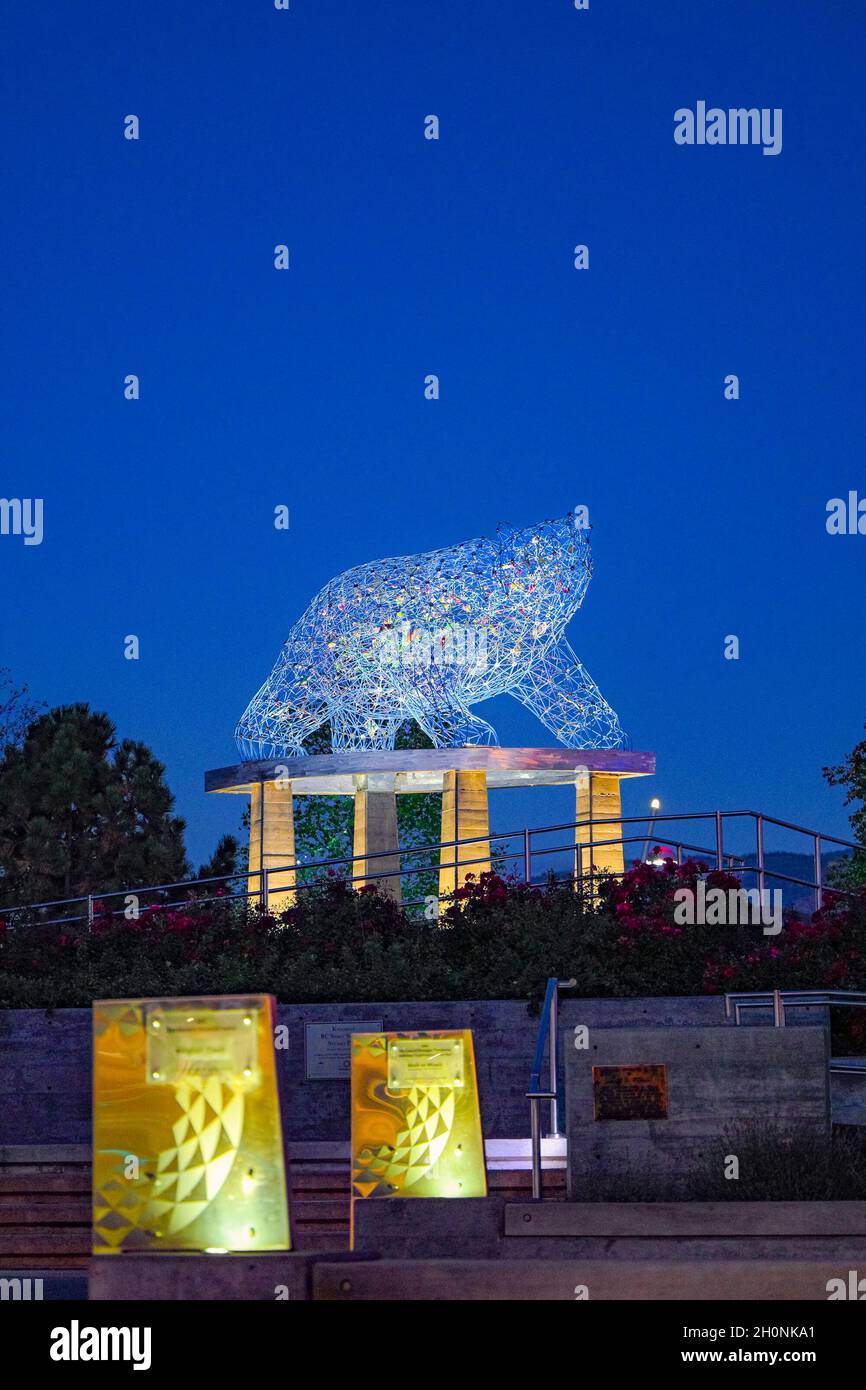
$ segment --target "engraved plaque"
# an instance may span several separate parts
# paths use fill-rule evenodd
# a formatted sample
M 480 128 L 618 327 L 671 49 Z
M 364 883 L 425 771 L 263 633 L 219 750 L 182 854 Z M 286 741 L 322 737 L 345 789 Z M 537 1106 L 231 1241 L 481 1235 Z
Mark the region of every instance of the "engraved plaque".
M 351 1077 L 351 1047 L 352 1035 L 356 1033 L 377 1033 L 383 1030 L 383 1020 L 345 1020 L 332 1023 L 306 1023 L 305 1028 L 305 1075 L 307 1080 L 342 1080 Z
M 639 1120 L 667 1118 L 667 1090 L 666 1067 L 662 1065 L 630 1065 L 626 1066 L 593 1066 L 592 1071 L 594 1107 L 594 1120 Z
M 144 1008 L 147 1043 L 146 1081 L 150 1084 L 175 1084 L 191 1077 L 203 1078 L 221 1076 L 252 1086 L 258 1084 L 257 1059 L 257 1021 L 251 1010 L 199 1008 L 193 1011 L 153 1005 Z
M 453 1088 L 464 1087 L 464 1045 L 462 1038 L 401 1037 L 388 1040 L 387 1057 L 387 1090 L 392 1091 L 407 1090 L 417 1086 L 441 1086 Z

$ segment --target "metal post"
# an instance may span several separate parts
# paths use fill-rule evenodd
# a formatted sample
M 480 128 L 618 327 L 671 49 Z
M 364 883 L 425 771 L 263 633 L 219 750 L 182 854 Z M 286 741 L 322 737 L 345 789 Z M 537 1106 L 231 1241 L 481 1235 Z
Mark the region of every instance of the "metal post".
M 650 843 L 653 838 L 653 833 L 656 823 L 656 818 L 654 814 L 648 821 L 647 831 L 647 835 L 643 845 L 641 857 L 643 862 L 648 861 Z
M 541 1146 L 540 1139 L 540 1121 L 537 1100 L 533 1098 L 530 1102 L 531 1110 L 531 1151 L 532 1173 L 532 1194 L 533 1200 L 541 1200 L 542 1194 Z
M 524 879 L 527 886 L 531 883 L 532 870 L 531 865 L 531 840 L 529 827 L 525 827 L 524 832 Z
M 677 865 L 682 865 L 683 861 L 683 849 L 682 844 L 678 844 L 676 848 L 677 860 Z
M 778 989 L 774 989 L 773 994 L 774 1027 L 785 1027 L 785 1011 L 781 993 Z
M 88 928 L 92 927 L 94 919 L 94 909 L 93 896 L 88 894 L 87 901 L 87 920 Z
M 814 837 L 814 861 L 815 883 L 815 911 L 821 911 L 823 904 L 822 860 L 821 851 L 821 839 L 820 835 L 816 833 Z
M 554 988 L 551 998 L 549 1021 L 548 1048 L 549 1052 L 549 1086 L 552 1096 L 550 1103 L 550 1125 L 549 1134 L 554 1137 L 559 1137 L 558 1094 L 558 985 Z
M 758 815 L 756 821 L 757 858 L 758 878 L 758 884 L 760 900 L 763 905 L 765 883 L 764 845 L 763 830 L 763 817 Z
M 717 866 L 719 870 L 723 870 L 724 864 L 723 837 L 723 830 L 722 813 L 716 810 L 715 815 L 716 839 L 716 846 Z
M 267 873 L 265 869 L 264 851 L 265 839 L 265 784 L 264 779 L 260 779 L 259 787 L 260 799 L 259 849 L 260 905 L 266 911 L 268 906 L 267 885 Z

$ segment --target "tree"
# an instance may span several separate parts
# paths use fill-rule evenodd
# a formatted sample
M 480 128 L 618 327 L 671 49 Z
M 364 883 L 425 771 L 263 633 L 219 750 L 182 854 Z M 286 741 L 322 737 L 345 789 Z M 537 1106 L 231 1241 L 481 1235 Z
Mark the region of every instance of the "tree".
M 38 708 L 30 702 L 29 693 L 26 686 L 17 689 L 13 684 L 10 671 L 4 667 L 0 667 L 0 756 L 12 745 L 19 744 L 27 727 L 37 716 L 39 712 Z
M 122 888 L 177 881 L 190 875 L 183 843 L 185 822 L 173 814 L 174 797 L 165 783 L 165 769 L 145 744 L 128 739 L 117 743 L 115 726 L 106 714 L 91 711 L 85 703 L 55 708 L 31 721 L 19 741 L 7 745 L 0 761 L 0 898 L 7 905 L 83 896 Z
M 846 787 L 845 806 L 857 806 L 849 818 L 857 842 L 866 846 L 866 738 L 854 747 L 843 764 L 823 768 L 823 774 L 830 785 Z M 834 867 L 833 879 L 841 885 L 846 885 L 866 883 L 866 854 L 853 856 L 851 860 L 844 860 Z
M 224 877 L 234 874 L 237 868 L 239 845 L 237 838 L 229 834 L 224 834 L 220 839 L 210 860 L 200 866 L 197 877 L 203 879 Z
M 349 858 L 353 850 L 353 828 L 354 806 L 351 796 L 328 797 L 316 795 L 304 796 L 299 794 L 295 799 L 296 832 L 298 849 L 314 859 Z M 398 831 L 401 848 L 405 853 L 414 847 L 439 843 L 441 830 L 441 795 L 437 793 L 401 794 L 397 799 Z M 438 851 L 430 855 L 407 854 L 403 866 L 418 871 L 403 878 L 404 897 L 415 899 L 436 892 L 436 878 L 426 871 L 438 862 Z M 407 721 L 396 734 L 395 749 L 402 750 L 433 747 L 432 741 L 416 723 Z M 310 755 L 332 752 L 330 725 L 326 723 L 308 737 L 304 745 Z

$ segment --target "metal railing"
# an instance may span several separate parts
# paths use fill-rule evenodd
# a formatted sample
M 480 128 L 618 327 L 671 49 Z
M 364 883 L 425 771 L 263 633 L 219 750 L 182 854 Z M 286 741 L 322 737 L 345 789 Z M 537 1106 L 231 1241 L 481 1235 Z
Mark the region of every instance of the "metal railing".
M 550 1102 L 550 1125 L 548 1137 L 559 1138 L 563 1135 L 560 1125 L 560 1097 L 558 1043 L 558 996 L 560 990 L 575 988 L 576 979 L 562 980 L 552 976 L 547 982 L 527 1097 L 530 1103 L 532 1194 L 534 1200 L 541 1200 L 543 1195 L 542 1184 L 540 1103 L 546 1100 Z M 544 1064 L 545 1049 L 548 1053 L 548 1088 L 542 1089 L 541 1076 Z
M 866 992 L 839 990 L 783 990 L 775 989 L 770 991 L 732 992 L 725 995 L 725 1011 L 728 1018 L 733 1014 L 736 1026 L 741 1024 L 741 1010 L 772 1008 L 774 1027 L 787 1027 L 786 1009 L 843 1007 L 850 1008 L 866 1008 Z M 866 1075 L 866 1058 L 830 1058 L 828 1064 L 829 1073 Z
M 377 861 L 394 859 L 394 849 L 275 865 L 206 878 L 109 890 L 105 892 L 1 909 L 0 914 L 10 926 L 30 917 L 45 925 L 92 924 L 96 915 L 127 916 L 126 899 L 152 898 L 160 910 L 228 901 L 255 902 L 266 908 L 273 891 L 300 893 L 320 885 L 332 872 L 349 885 L 409 880 L 446 871 L 476 871 L 493 861 L 499 865 L 514 864 L 513 878 L 530 885 L 553 856 L 565 857 L 572 865 L 571 872 L 559 877 L 554 866 L 548 871 L 556 882 L 594 893 L 597 883 L 617 873 L 591 864 L 594 853 L 620 847 L 627 864 L 627 847 L 642 844 L 645 852 L 659 827 L 706 821 L 712 827 L 711 846 L 675 835 L 670 846 L 678 864 L 690 855 L 742 875 L 755 874 L 759 891 L 764 892 L 769 879 L 812 891 L 815 909 L 821 909 L 827 889 L 823 879 L 822 847 L 830 845 L 866 855 L 865 846 L 750 810 L 718 811 L 627 817 L 590 818 L 402 848 L 400 867 L 377 872 Z M 764 843 L 767 826 L 804 835 L 811 841 L 814 878 L 803 879 L 766 866 Z M 756 864 L 745 864 L 743 853 L 725 847 L 725 825 L 753 821 Z M 568 843 L 540 844 L 541 837 L 568 833 Z M 461 851 L 476 846 L 482 851 L 475 858 L 461 859 Z M 598 827 L 615 827 L 620 833 L 599 839 Z M 406 907 L 427 906 L 427 897 L 404 901 Z M 435 857 L 438 862 L 418 863 L 418 856 Z M 446 850 L 454 850 L 454 858 L 439 862 Z M 846 889 L 834 887 L 832 892 L 844 894 Z
M 739 874 L 755 874 L 761 895 L 765 891 L 768 878 L 812 890 L 815 910 L 823 908 L 826 887 L 823 876 L 823 847 L 829 845 L 842 847 L 855 853 L 866 854 L 866 846 L 751 810 L 717 811 L 712 812 L 657 815 L 651 819 L 650 830 L 659 823 L 700 820 L 712 822 L 715 844 L 711 850 L 677 839 L 674 845 L 677 863 L 682 863 L 684 851 L 713 858 L 717 869 L 733 869 Z M 767 826 L 807 836 L 811 843 L 811 855 L 814 871 L 813 879 L 804 879 L 767 867 L 764 837 Z M 734 854 L 724 848 L 724 829 L 726 821 L 750 819 L 754 822 L 756 864 L 745 864 L 742 851 Z M 591 853 L 594 849 L 642 841 L 646 847 L 651 837 L 644 835 L 627 836 L 619 835 L 602 841 L 593 837 L 575 845 L 576 877 L 580 877 L 583 852 Z M 647 817 L 609 817 L 594 819 L 593 826 L 609 824 L 619 826 L 647 822 Z M 845 894 L 845 890 L 834 885 L 832 892 Z
M 727 1018 L 733 1017 L 737 1027 L 742 1023 L 741 1012 L 746 1009 L 772 1009 L 774 1027 L 787 1027 L 787 1010 L 840 1007 L 851 1008 L 866 1008 L 866 992 L 830 989 L 818 990 L 773 990 L 730 993 L 725 994 L 725 1014 Z M 831 1073 L 847 1073 L 866 1074 L 866 1058 L 829 1058 L 829 1069 Z
M 725 995 L 725 1014 L 727 1018 L 733 1017 L 738 1026 L 741 1022 L 741 1011 L 745 1009 L 773 1009 L 775 1027 L 786 1026 L 786 1013 L 788 1009 L 840 1006 L 866 1008 L 866 992 L 829 989 L 817 990 L 775 990 L 730 992 Z

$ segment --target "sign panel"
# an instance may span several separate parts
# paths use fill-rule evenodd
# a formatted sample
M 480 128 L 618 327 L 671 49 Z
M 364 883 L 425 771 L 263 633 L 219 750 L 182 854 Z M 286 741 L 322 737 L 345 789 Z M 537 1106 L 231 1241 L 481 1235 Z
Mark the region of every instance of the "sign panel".
M 388 1092 L 408 1090 L 415 1086 L 434 1086 L 464 1087 L 464 1047 L 462 1038 L 445 1039 L 428 1037 L 389 1039 L 387 1049 Z
M 351 1097 L 352 1101 L 352 1203 L 376 1197 L 478 1197 L 488 1195 L 472 1034 L 470 1030 L 396 1034 L 391 1033 L 357 1034 L 352 1039 Z
M 274 1005 L 271 996 L 246 996 L 94 1002 L 93 1009 L 94 1065 L 93 1248 L 97 1255 L 130 1251 L 256 1251 L 290 1249 L 287 1191 L 273 1035 Z
M 169 1009 L 157 1004 L 146 1008 L 147 1080 L 149 1084 L 177 1083 L 190 1077 L 233 1076 L 240 1082 L 258 1082 L 257 1035 L 252 1011 L 236 1009 L 212 1010 Z
M 351 1070 L 351 1040 L 354 1033 L 381 1032 L 384 1021 L 379 1020 L 343 1020 L 331 1023 L 305 1023 L 305 1074 L 307 1080 L 348 1080 Z
M 595 1120 L 667 1119 L 667 1079 L 665 1065 L 630 1065 L 626 1066 L 593 1066 L 592 1072 Z

